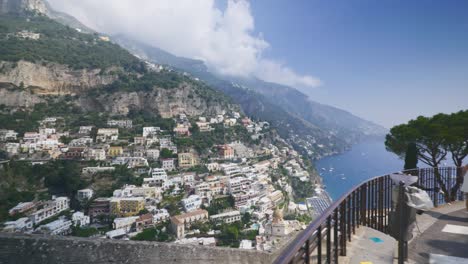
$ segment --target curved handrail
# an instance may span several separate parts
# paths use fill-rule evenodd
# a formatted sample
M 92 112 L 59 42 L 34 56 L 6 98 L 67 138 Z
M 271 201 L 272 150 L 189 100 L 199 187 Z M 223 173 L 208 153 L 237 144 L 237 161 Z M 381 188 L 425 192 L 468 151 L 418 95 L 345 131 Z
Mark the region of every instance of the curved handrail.
M 390 173 L 385 175 L 377 176 L 370 179 L 366 180 L 355 186 L 344 194 L 337 200 L 333 204 L 329 206 L 321 216 L 308 225 L 308 227 L 295 238 L 282 252 L 276 259 L 274 262 L 278 264 L 283 263 L 287 263 L 295 257 L 296 253 L 300 251 L 306 243 L 314 234 L 339 208 L 343 203 L 349 197 L 360 188 L 381 178 L 387 177 Z M 400 173 L 419 172 L 423 170 L 433 169 L 433 171 L 437 170 L 452 169 L 458 169 L 455 167 L 440 167 L 436 168 L 423 168 L 413 169 L 396 172 L 394 173 Z

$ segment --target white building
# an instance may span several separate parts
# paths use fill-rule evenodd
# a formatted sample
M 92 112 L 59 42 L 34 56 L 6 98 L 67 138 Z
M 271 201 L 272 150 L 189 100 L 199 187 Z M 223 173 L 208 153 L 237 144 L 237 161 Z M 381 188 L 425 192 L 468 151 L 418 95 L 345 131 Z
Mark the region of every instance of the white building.
M 4 222 L 5 227 L 4 227 L 3 231 L 8 232 L 24 232 L 33 228 L 33 224 L 31 220 L 29 218 L 25 217 L 21 218 L 20 218 L 15 221 L 12 221 Z
M 219 163 L 209 163 L 207 164 L 206 165 L 207 168 L 210 172 L 217 171 L 221 168 L 220 167 Z
M 144 184 L 143 186 L 127 185 L 125 185 L 122 189 L 118 189 L 114 190 L 113 195 L 115 197 L 135 197 L 156 198 L 160 198 L 160 194 L 161 192 L 159 187 L 154 187 L 147 185 Z
M 146 157 L 151 160 L 155 160 L 159 159 L 160 154 L 160 150 L 156 149 L 147 149 L 146 152 Z
M 34 208 L 37 205 L 33 202 L 20 202 L 14 207 L 9 210 L 9 215 L 12 216 L 18 214 L 24 213 Z
M 239 246 L 239 249 L 243 249 L 248 250 L 254 249 L 253 244 L 252 246 L 252 241 L 250 240 L 242 240 Z
M 192 211 L 201 207 L 202 201 L 201 197 L 198 195 L 190 195 L 190 196 L 186 198 L 181 201 L 185 211 L 188 212 Z
M 87 137 L 76 138 L 78 139 L 74 139 L 67 145 L 71 147 L 78 146 L 87 146 L 93 143 L 93 139 L 91 137 L 85 136 Z
M 101 160 L 106 160 L 106 151 L 103 149 L 96 149 L 90 148 L 89 150 L 88 148 L 87 158 L 90 160 L 98 160 L 103 161 Z
M 144 183 L 150 186 L 156 186 L 160 187 L 164 186 L 164 185 L 167 180 L 167 174 L 165 170 L 161 168 L 152 168 L 150 172 L 150 175 L 151 177 L 143 179 Z
M 127 165 L 128 168 L 142 167 L 146 167 L 150 165 L 149 164 L 146 158 L 140 157 L 117 157 L 112 160 L 112 165 Z
M 111 126 L 116 126 L 122 128 L 131 128 L 133 127 L 132 120 L 108 120 L 107 125 L 113 127 Z
M 66 235 L 70 233 L 70 228 L 72 225 L 72 221 L 61 218 L 45 225 L 40 226 L 38 229 L 40 232 L 51 235 Z
M 70 201 L 69 198 L 65 197 L 56 197 L 58 198 L 53 197 L 53 199 L 49 201 L 46 202 L 43 209 L 41 209 L 31 214 L 29 217 L 33 224 L 37 224 L 43 221 L 44 220 L 54 216 L 68 209 L 69 209 L 69 205 Z
M 19 153 L 20 145 L 19 143 L 12 143 L 10 142 L 5 144 L 5 148 L 6 152 L 10 155 L 17 155 Z
M 86 167 L 82 169 L 82 173 L 88 175 L 90 175 L 103 172 L 111 172 L 115 170 L 115 167 Z
M 93 126 L 81 126 L 79 127 L 79 131 L 78 133 L 82 135 L 89 135 L 91 132 L 93 128 Z
M 86 226 L 90 224 L 90 217 L 86 215 L 82 212 L 76 212 L 72 214 L 72 222 L 74 226 Z
M 161 209 L 157 209 L 151 213 L 153 213 L 153 222 L 156 223 L 162 222 L 167 220 L 171 217 L 170 216 L 167 210 L 163 208 Z
M 240 211 L 239 211 L 235 210 L 237 211 L 232 211 L 218 214 L 210 216 L 210 220 L 216 223 L 221 223 L 221 222 L 229 224 L 234 222 L 241 221 L 241 216 Z
M 148 137 L 157 135 L 161 130 L 159 127 L 143 127 L 143 137 Z
M 86 200 L 87 200 L 91 199 L 94 193 L 92 189 L 82 189 L 77 191 L 77 199 L 81 201 Z
M 136 221 L 139 217 L 137 216 L 130 216 L 132 217 L 115 218 L 113 224 L 113 228 L 116 229 L 121 229 L 127 231 L 125 232 L 129 232 L 132 228 L 132 226 Z
M 250 189 L 252 181 L 244 177 L 237 177 L 229 180 L 228 185 L 228 192 L 231 194 L 235 194 L 239 193 L 243 191 L 247 191 Z
M 239 166 L 237 164 L 231 163 L 227 163 L 229 164 L 222 164 L 220 165 L 221 169 L 225 174 L 226 175 L 230 177 L 237 176 L 241 174 L 241 170 Z
M 174 159 L 165 159 L 161 160 L 162 164 L 162 168 L 167 171 L 172 171 L 176 169 L 175 164 L 175 163 Z
M 0 129 L 0 141 L 16 140 L 17 138 L 18 133 L 13 130 Z
M 99 130 L 98 128 L 96 140 L 102 142 L 104 142 L 109 141 L 107 140 L 114 141 L 118 139 L 118 137 L 119 133 L 118 128 L 100 128 Z

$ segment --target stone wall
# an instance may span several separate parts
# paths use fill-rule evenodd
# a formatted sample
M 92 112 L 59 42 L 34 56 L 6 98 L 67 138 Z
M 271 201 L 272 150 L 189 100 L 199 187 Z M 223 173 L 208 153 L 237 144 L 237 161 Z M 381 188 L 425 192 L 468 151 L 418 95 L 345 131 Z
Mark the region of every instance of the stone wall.
M 188 263 L 192 264 L 205 263 L 258 263 L 262 264 L 271 263 L 274 258 L 273 254 L 261 252 L 235 249 L 198 246 L 180 245 L 172 243 L 166 243 L 96 239 L 45 236 L 41 235 L 32 235 L 0 233 L 0 264 L 11 264 L 15 263 L 30 264 L 83 263 L 87 264 L 96 263 L 102 264 L 113 263 L 123 263 L 132 264 L 143 263 L 147 264 L 166 263 Z

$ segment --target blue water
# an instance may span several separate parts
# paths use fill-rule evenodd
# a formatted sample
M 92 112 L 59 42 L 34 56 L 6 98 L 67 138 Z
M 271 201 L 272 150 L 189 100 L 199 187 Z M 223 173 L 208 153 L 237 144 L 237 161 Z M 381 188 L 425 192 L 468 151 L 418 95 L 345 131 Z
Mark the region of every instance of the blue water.
M 335 200 L 348 191 L 353 187 L 366 180 L 373 177 L 393 172 L 400 171 L 403 169 L 404 162 L 394 154 L 386 150 L 383 140 L 370 140 L 356 145 L 349 151 L 342 154 L 325 158 L 315 162 L 318 171 L 322 176 L 327 191 L 331 196 Z

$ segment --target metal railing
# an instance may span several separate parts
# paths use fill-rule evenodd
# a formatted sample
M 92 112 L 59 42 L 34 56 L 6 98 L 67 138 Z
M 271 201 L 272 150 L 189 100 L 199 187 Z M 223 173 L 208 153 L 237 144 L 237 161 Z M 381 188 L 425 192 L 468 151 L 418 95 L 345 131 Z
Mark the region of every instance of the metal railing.
M 274 263 L 278 264 L 295 263 L 338 263 L 338 256 L 347 256 L 347 242 L 351 242 L 352 234 L 355 234 L 357 228 L 361 225 L 389 234 L 389 215 L 392 210 L 392 191 L 394 184 L 389 175 L 379 176 L 366 181 L 350 190 L 331 205 L 319 218 L 315 220 L 287 246 L 277 258 Z M 404 173 L 419 176 L 417 186 L 427 191 L 436 206 L 445 203 L 444 192 L 451 193 L 455 185 L 460 182 L 461 169 L 454 167 L 444 167 L 442 168 L 427 168 L 404 171 Z M 462 200 L 462 194 L 459 189 L 453 196 L 454 200 Z

